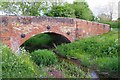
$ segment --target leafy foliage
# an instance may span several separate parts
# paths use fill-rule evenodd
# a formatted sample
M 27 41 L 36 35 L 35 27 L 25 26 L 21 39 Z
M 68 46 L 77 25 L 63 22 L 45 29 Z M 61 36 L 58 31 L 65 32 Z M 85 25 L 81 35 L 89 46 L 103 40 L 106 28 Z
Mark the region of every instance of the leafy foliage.
M 72 4 L 66 3 L 63 5 L 56 5 L 52 6 L 52 8 L 48 11 L 49 12 L 45 14 L 48 16 L 51 16 L 54 17 L 52 16 L 57 17 L 67 17 L 78 18 L 88 20 L 93 20 L 94 18 L 92 11 L 90 10 L 87 3 L 85 2 L 75 2 Z
M 116 71 L 119 69 L 117 68 L 116 68 L 117 61 L 116 61 L 115 60 L 117 60 L 118 51 L 118 34 L 117 30 L 112 30 L 112 31 L 106 34 L 98 36 L 82 39 L 78 41 L 68 44 L 58 46 L 56 50 L 60 52 L 63 55 L 69 57 L 74 57 L 81 60 L 83 64 L 84 65 L 90 67 L 94 66 L 94 63 L 99 62 L 98 64 L 101 64 L 99 65 L 96 65 L 96 67 L 100 67 L 101 66 L 103 62 L 102 70 L 103 69 L 104 69 L 108 71 L 108 72 L 112 72 L 113 70 Z M 99 60 L 102 60 L 103 57 L 104 61 L 101 63 L 100 62 Z M 108 66 L 109 65 L 112 65 L 113 63 L 113 66 L 109 66 L 110 68 L 109 69 L 107 68 Z M 109 63 L 108 64 L 107 66 L 107 64 L 105 66 L 104 63 Z M 108 60 L 112 61 L 111 62 L 110 64 L 108 61 Z M 114 61 L 116 62 L 116 63 L 114 66 Z M 114 67 L 115 69 L 111 69 Z M 108 59 L 107 57 L 109 57 L 109 59 Z M 100 69 L 102 68 L 98 68 Z
M 53 40 L 52 39 L 48 34 L 39 34 L 37 35 L 33 37 L 32 37 L 25 42 L 22 46 L 24 46 L 27 50 L 32 51 L 36 50 L 34 49 L 39 49 L 39 46 L 46 45 L 47 45 L 51 44 Z
M 109 24 L 111 28 L 119 28 L 120 26 L 119 27 L 120 21 L 111 21 L 109 22 L 105 22 L 103 23 Z
M 6 46 L 2 46 L 2 77 L 5 78 L 38 78 L 40 73 L 39 69 L 37 65 L 32 62 L 34 61 L 31 61 L 30 56 L 28 54 L 24 54 L 16 56 L 17 55 L 13 54 L 11 50 Z
M 47 13 L 44 15 L 55 17 L 75 17 L 74 13 L 74 9 L 73 9 L 67 5 L 55 5 L 51 7 L 51 10 Z
M 75 66 L 77 65 L 70 63 L 72 62 L 66 62 L 63 60 L 61 61 L 60 62 L 60 63 L 56 65 L 55 64 L 55 69 L 59 70 L 64 71 L 64 76 L 67 78 L 90 78 L 93 76 L 87 75 L 90 73 L 86 71 L 85 73 L 80 66 Z
M 53 55 L 55 54 L 50 51 L 46 50 L 37 50 L 31 53 L 32 58 L 35 62 L 37 65 L 48 65 L 55 64 L 57 62 L 57 58 L 56 55 Z
M 77 19 L 78 18 L 88 20 L 93 20 L 94 18 L 92 11 L 90 10 L 88 4 L 85 2 L 73 2 L 75 3 L 71 4 L 71 9 L 72 7 L 75 11 L 75 15 Z
M 18 15 L 33 16 L 38 16 L 45 15 L 55 17 L 65 17 L 78 18 L 88 20 L 93 20 L 94 18 L 92 11 L 90 10 L 88 4 L 85 2 L 75 2 L 72 4 L 66 3 L 62 2 L 64 3 L 60 3 L 54 4 L 56 3 L 51 3 L 50 1 L 46 2 L 42 1 L 43 2 L 4 2 L 0 3 L 0 10 L 6 13 L 8 14 L 6 15 Z
M 114 55 L 111 59 L 111 57 L 103 57 L 96 59 L 96 63 L 95 64 L 99 66 L 97 67 L 101 72 L 104 71 L 108 72 L 108 71 L 116 73 L 118 70 L 118 57 L 114 57 Z
M 34 37 L 31 37 L 30 39 L 25 42 L 25 44 L 32 45 L 32 46 L 36 45 L 49 44 L 51 42 L 52 38 L 47 34 L 41 34 L 39 35 L 39 34 Z M 46 38 L 47 38 L 47 39 L 46 40 Z
M 16 15 L 21 15 L 34 16 L 40 16 L 40 12 L 42 8 L 41 4 L 43 3 L 41 2 L 1 2 L 0 5 L 1 6 L 0 9 L 1 10 L 8 14 L 9 16 L 9 14 Z

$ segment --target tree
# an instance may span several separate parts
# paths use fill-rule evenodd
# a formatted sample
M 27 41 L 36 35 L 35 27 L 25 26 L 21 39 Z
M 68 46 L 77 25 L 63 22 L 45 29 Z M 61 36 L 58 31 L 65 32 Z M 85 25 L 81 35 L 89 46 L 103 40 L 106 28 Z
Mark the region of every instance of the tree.
M 97 10 L 100 10 L 98 11 L 100 16 L 102 14 L 108 15 L 109 15 L 109 16 L 112 22 L 113 19 L 113 16 L 118 14 L 116 13 L 118 12 L 117 9 L 118 11 L 117 7 L 117 3 L 116 5 L 115 2 L 108 2 L 105 6 Z
M 99 21 L 101 22 L 105 22 L 108 21 L 106 22 L 111 21 L 111 19 L 110 15 L 107 15 L 103 13 L 99 15 L 98 14 Z
M 57 5 L 61 5 L 67 1 L 65 0 L 66 1 L 62 0 L 50 0 L 38 2 L 34 1 L 35 2 L 29 2 L 26 0 L 22 1 L 24 2 L 1 2 L 0 5 L 0 11 L 4 12 L 5 13 L 7 14 L 5 15 L 20 15 L 33 16 L 37 16 L 44 15 L 44 13 L 46 13 L 51 7 L 52 6 Z
M 89 8 L 88 4 L 85 2 L 73 2 L 75 3 L 71 4 L 71 9 L 72 7 L 75 11 L 75 15 L 77 19 L 78 18 L 88 20 L 94 20 L 94 16 L 92 12 Z
M 94 20 L 94 17 L 92 12 L 89 8 L 86 2 L 74 2 L 73 4 L 65 3 L 62 5 L 53 5 L 50 10 L 46 13 L 47 16 L 51 16 L 54 17 L 52 16 L 59 17 L 67 17 L 78 18 L 88 20 Z
M 73 9 L 67 5 L 53 5 L 50 10 L 46 13 L 45 14 L 45 15 L 55 17 L 75 17 L 74 13 L 74 9 Z
M 109 2 L 108 7 L 108 13 L 110 16 L 111 21 L 113 18 L 114 6 L 114 2 Z
M 116 19 L 119 21 L 120 21 L 120 18 Z
M 22 15 L 35 16 L 39 16 L 40 14 L 41 9 L 42 11 L 42 5 L 41 7 L 42 2 L 2 2 L 1 4 L 0 2 L 0 7 L 1 5 L 0 10 L 2 11 L 6 13 L 8 14 L 6 15 Z
M 60 2 L 57 0 L 59 2 L 51 2 L 51 0 L 46 1 L 48 2 L 43 1 L 41 2 L 26 2 L 28 1 L 24 2 L 26 1 L 22 2 L 4 2 L 0 3 L 0 10 L 6 13 L 8 14 L 6 15 L 18 15 L 33 16 L 39 16 L 43 15 L 55 17 L 65 17 L 78 18 L 88 20 L 94 20 L 94 17 L 92 12 L 89 8 L 88 4 L 85 2 L 75 2 L 72 4 L 66 3 L 65 1 L 61 0 Z

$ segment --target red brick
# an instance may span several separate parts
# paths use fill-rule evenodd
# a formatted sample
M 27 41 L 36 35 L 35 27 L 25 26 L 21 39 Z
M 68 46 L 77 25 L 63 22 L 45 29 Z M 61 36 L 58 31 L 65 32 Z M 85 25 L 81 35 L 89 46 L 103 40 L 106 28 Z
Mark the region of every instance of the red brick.
M 1 18 L 0 16 L 0 20 L 2 20 L 0 28 L 0 38 L 2 38 L 2 42 L 5 44 L 9 45 L 12 50 L 15 51 L 27 40 L 31 37 L 38 34 L 43 33 L 50 32 L 62 35 L 72 42 L 73 41 L 77 39 L 79 39 L 88 36 L 101 35 L 99 34 L 107 33 L 110 29 L 109 25 L 105 24 L 102 24 L 79 19 L 69 18 L 46 17 L 42 17 L 28 16 L 2 16 Z M 25 38 L 21 38 L 21 34 L 25 34 Z M 47 29 L 47 26 L 50 26 L 50 29 Z M 70 35 L 67 35 L 68 32 L 70 32 Z M 8 38 L 9 36 L 9 40 Z

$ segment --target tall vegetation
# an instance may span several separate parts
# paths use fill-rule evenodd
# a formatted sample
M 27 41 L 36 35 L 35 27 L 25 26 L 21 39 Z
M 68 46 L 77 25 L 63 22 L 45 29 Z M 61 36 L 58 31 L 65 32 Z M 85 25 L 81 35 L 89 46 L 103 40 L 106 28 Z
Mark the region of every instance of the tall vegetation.
M 1 2 L 0 5 L 0 10 L 3 12 L 7 13 L 7 15 L 18 15 L 33 16 L 39 16 L 43 15 L 55 17 L 65 17 L 78 18 L 88 20 L 93 20 L 94 18 L 93 14 L 88 5 L 87 2 L 74 2 L 73 4 L 62 2 L 64 3 L 59 3 L 55 4 L 54 2 L 48 1 L 46 2 L 42 1 L 40 2 Z
M 55 64 L 57 62 L 57 58 L 55 54 L 54 56 L 54 53 L 50 51 L 46 50 L 37 50 L 31 53 L 32 58 L 37 65 L 44 65 L 49 66 L 47 65 Z
M 70 7 L 71 6 L 65 5 L 53 5 L 50 10 L 46 13 L 45 14 L 45 15 L 53 17 L 75 17 L 74 11 L 75 10 Z
M 64 5 L 55 5 L 51 7 L 51 9 L 45 14 L 48 16 L 63 17 L 67 17 L 78 18 L 88 20 L 94 20 L 94 16 L 87 3 L 85 2 L 75 2 L 72 4 L 65 3 Z
M 78 59 L 81 60 L 82 64 L 83 65 L 93 69 L 93 66 L 96 70 L 110 72 L 110 73 L 119 71 L 118 70 L 118 44 L 118 31 L 113 29 L 112 31 L 106 34 L 99 36 L 92 37 L 84 39 L 79 40 L 75 42 L 69 44 L 65 44 L 61 45 L 56 48 L 56 51 L 60 52 L 60 54 L 69 58 L 69 57 L 73 57 Z M 87 74 L 77 67 L 73 65 L 70 65 L 64 62 L 55 66 L 56 62 L 58 61 L 56 56 L 51 51 L 45 50 L 37 50 L 33 52 L 30 55 L 28 52 L 24 52 L 18 55 L 13 54 L 13 53 L 8 47 L 4 46 L 2 46 L 2 77 L 5 78 L 31 78 L 40 77 L 41 73 L 45 74 L 43 69 L 43 73 L 41 69 L 39 70 L 38 64 L 39 65 L 43 65 L 44 67 L 50 65 L 54 65 L 54 67 L 61 68 L 58 70 L 62 70 L 66 73 L 67 77 L 86 77 L 85 74 Z M 55 17 L 65 17 L 78 18 L 88 20 L 94 20 L 94 16 L 87 3 L 85 2 L 75 2 L 72 4 L 66 3 L 54 5 L 49 6 L 49 8 L 45 1 L 45 3 L 43 2 L 4 2 L 0 3 L 0 10 L 8 14 L 31 16 L 39 16 L 43 15 Z M 47 44 L 47 45 L 51 44 L 52 40 L 50 36 L 46 34 L 41 34 L 43 35 L 38 35 L 35 37 L 33 37 L 24 43 L 23 45 L 30 46 L 31 51 L 33 51 L 36 47 L 40 48 L 37 46 Z M 100 22 L 106 23 L 111 25 L 114 28 L 118 28 L 118 22 L 106 22 L 101 20 Z
M 41 6 L 42 2 L 1 2 L 0 5 L 0 10 L 6 13 L 8 14 L 6 15 L 19 15 L 32 16 L 40 16 L 40 12 L 43 7 Z
M 57 71 L 58 72 L 55 72 L 58 76 L 60 73 L 58 73 L 59 71 L 64 76 L 62 77 L 69 78 L 79 78 L 77 77 L 84 78 L 90 78 L 92 77 L 89 72 L 85 72 L 80 68 L 82 67 L 77 67 L 76 65 L 69 63 L 65 62 L 64 60 L 60 60 L 58 64 L 58 60 L 57 57 L 53 52 L 46 50 L 37 50 L 33 52 L 30 54 L 23 49 L 21 50 L 19 54 L 16 54 L 11 51 L 12 50 L 7 47 L 8 46 L 3 45 L 2 48 L 2 78 L 6 78 L 4 79 L 11 78 L 54 78 L 57 76 L 49 74 L 55 71 Z
M 112 72 L 117 72 L 118 70 L 118 31 L 116 30 L 112 30 L 112 31 L 106 34 L 94 37 L 87 38 L 83 39 L 80 40 L 69 44 L 63 45 L 58 46 L 56 50 L 60 52 L 62 56 L 63 55 L 67 57 L 74 57 L 81 60 L 84 66 L 91 67 L 97 67 L 95 68 L 101 71 L 106 71 L 111 73 Z
M 24 52 L 24 54 L 16 55 L 6 46 L 3 45 L 2 48 L 2 78 L 39 78 L 40 72 L 40 71 L 37 65 L 33 63 L 33 62 L 30 58 L 30 54 L 29 56 L 26 51 L 26 55 Z
M 88 2 L 73 2 L 75 3 L 71 4 L 71 9 L 72 7 L 75 11 L 75 15 L 77 19 L 78 18 L 88 20 L 94 20 L 94 16 L 91 10 L 90 9 L 88 4 L 86 3 Z

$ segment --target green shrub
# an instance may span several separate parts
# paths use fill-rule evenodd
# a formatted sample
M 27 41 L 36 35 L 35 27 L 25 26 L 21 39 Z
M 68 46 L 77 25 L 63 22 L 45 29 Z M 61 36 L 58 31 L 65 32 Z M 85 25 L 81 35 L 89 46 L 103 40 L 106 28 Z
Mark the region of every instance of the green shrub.
M 16 56 L 14 52 L 13 54 L 12 52 L 8 47 L 3 45 L 2 48 L 2 77 L 5 78 L 34 78 L 39 77 L 40 73 L 39 68 L 38 69 L 37 65 L 34 64 L 33 61 L 30 60 L 30 56 L 27 54 L 26 54 L 22 55 L 24 54 Z
M 37 50 L 31 53 L 32 58 L 35 62 L 37 65 L 43 64 L 44 65 L 48 65 L 55 64 L 57 62 L 57 58 L 55 54 L 54 56 L 54 53 L 50 51 L 46 50 Z
M 117 25 L 120 23 L 119 21 L 112 21 L 110 22 L 105 22 L 103 23 L 109 24 L 111 28 L 119 28 L 120 26 Z
M 102 71 L 106 69 L 109 73 L 109 70 L 112 70 L 114 67 L 114 71 L 116 71 L 116 66 L 110 66 L 111 65 L 116 65 L 117 63 L 116 64 L 114 63 L 113 62 L 116 62 L 118 54 L 118 31 L 117 29 L 113 29 L 113 30 L 105 34 L 98 36 L 90 37 L 78 40 L 78 41 L 68 44 L 57 46 L 56 50 L 62 54 L 63 55 L 69 57 L 74 57 L 81 60 L 83 65 L 87 66 L 88 67 L 95 65 L 96 64 L 93 64 L 98 62 L 98 69 L 102 70 Z M 102 61 L 103 58 L 103 62 L 100 63 L 100 62 L 101 60 Z M 99 60 L 95 60 L 97 59 L 101 59 L 100 60 L 100 61 Z M 109 65 L 109 68 L 108 70 L 107 68 Z M 112 64 L 110 61 L 112 60 Z M 108 63 L 105 65 L 103 64 Z M 103 65 L 103 67 L 100 66 Z M 110 57 L 115 57 L 113 58 Z
M 100 57 L 105 56 L 117 56 L 118 50 L 118 32 L 113 30 L 113 31 L 110 32 L 106 34 L 98 36 L 86 38 L 85 39 L 81 39 L 75 42 L 68 44 L 58 46 L 56 50 L 60 52 L 61 52 L 62 55 L 67 56 L 77 57 L 76 54 L 81 54 L 85 53 L 90 54 L 94 56 Z
M 117 72 L 118 70 L 118 57 L 104 57 L 96 59 L 95 63 L 97 67 L 100 71 L 104 71 L 112 73 L 113 72 Z
M 91 56 L 88 54 L 79 54 L 78 53 L 77 58 L 79 58 L 81 62 L 81 65 L 85 66 L 86 68 L 86 66 L 89 67 L 92 65 L 91 62 Z

